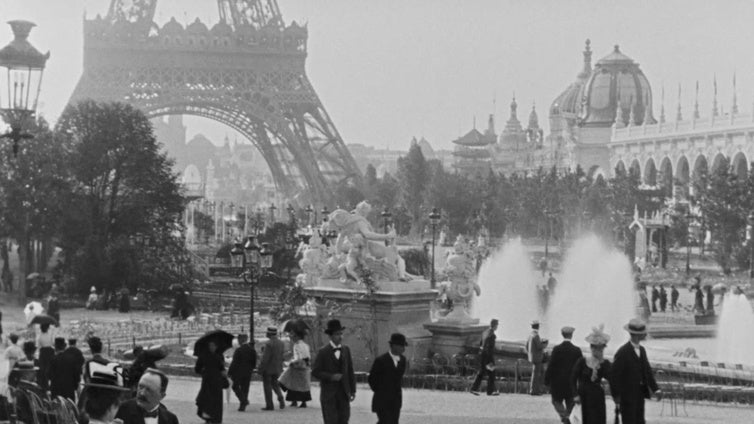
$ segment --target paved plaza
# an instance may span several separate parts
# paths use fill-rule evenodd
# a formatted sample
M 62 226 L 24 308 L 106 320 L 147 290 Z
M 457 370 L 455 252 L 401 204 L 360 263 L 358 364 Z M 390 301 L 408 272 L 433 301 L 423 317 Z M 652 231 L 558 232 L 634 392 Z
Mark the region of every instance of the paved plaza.
M 551 405 L 549 396 L 537 396 L 505 394 L 498 397 L 474 396 L 468 393 L 421 390 L 404 390 L 404 405 L 401 417 L 402 424 L 445 424 L 454 423 L 475 424 L 492 423 L 555 424 L 559 422 Z M 250 391 L 250 404 L 246 412 L 237 412 L 238 402 L 231 393 L 230 404 L 226 403 L 223 424 L 268 423 L 283 424 L 322 423 L 322 418 L 318 400 L 319 393 L 316 383 L 312 388 L 313 400 L 306 409 L 288 407 L 284 410 L 260 411 L 263 405 L 262 383 L 254 381 Z M 679 404 L 679 417 L 669 417 L 669 404 L 652 401 L 647 404 L 647 422 L 668 424 L 675 423 L 751 423 L 754 419 L 754 408 L 739 406 L 723 406 L 686 404 L 687 417 Z M 177 414 L 182 424 L 199 424 L 203 422 L 195 415 L 196 410 L 193 400 L 199 389 L 199 379 L 176 377 L 171 380 L 165 405 Z M 352 409 L 351 423 L 376 423 L 376 416 L 371 411 L 371 392 L 366 385 L 360 385 Z M 613 402 L 608 398 L 608 410 Z

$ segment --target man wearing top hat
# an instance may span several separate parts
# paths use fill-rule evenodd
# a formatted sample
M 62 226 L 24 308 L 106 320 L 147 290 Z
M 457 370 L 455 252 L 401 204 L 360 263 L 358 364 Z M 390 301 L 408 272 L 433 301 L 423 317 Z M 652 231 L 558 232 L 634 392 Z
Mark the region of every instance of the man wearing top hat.
M 169 381 L 168 377 L 162 372 L 153 368 L 147 368 L 142 375 L 137 386 L 136 397 L 129 400 L 121 404 L 116 416 L 123 421 L 123 424 L 178 424 L 178 420 L 175 414 L 169 411 L 160 401 L 166 396 L 166 391 Z
M 407 360 L 403 354 L 407 345 L 405 336 L 399 333 L 395 333 L 390 336 L 388 352 L 375 359 L 368 376 L 368 382 L 371 389 L 374 393 L 372 401 L 372 411 L 376 413 L 378 418 L 378 424 L 398 424 L 402 405 L 402 379 L 407 366 Z
M 320 380 L 320 401 L 325 424 L 348 424 L 350 416 L 350 401 L 354 401 L 356 392 L 355 377 L 352 360 L 349 348 L 341 344 L 344 328 L 338 319 L 328 321 L 325 333 L 330 337 L 330 342 L 319 350 L 315 358 L 312 368 L 312 376 Z
M 544 351 L 548 341 L 539 337 L 539 329 L 540 325 L 538 320 L 533 320 L 531 324 L 532 331 L 527 341 L 526 348 L 528 361 L 532 364 L 533 368 L 531 377 L 529 394 L 534 396 L 542 394 L 542 390 L 544 367 Z
M 615 354 L 611 372 L 610 384 L 612 397 L 616 405 L 616 410 L 620 410 L 622 424 L 644 424 L 644 405 L 645 399 L 649 399 L 652 393 L 657 392 L 659 388 L 656 382 L 644 348 L 639 343 L 646 338 L 647 331 L 645 323 L 638 319 L 632 319 L 624 328 L 630 333 L 630 341 L 619 348 Z
M 124 384 L 122 367 L 117 363 L 102 364 L 94 362 L 87 369 L 86 381 L 81 401 L 85 415 L 82 421 L 91 424 L 111 424 L 115 418 L 121 403 L 129 389 Z
M 583 355 L 581 349 L 573 345 L 571 341 L 575 328 L 568 326 L 561 328 L 561 334 L 563 337 L 563 342 L 553 348 L 551 357 L 544 375 L 544 384 L 550 388 L 552 403 L 562 422 L 566 424 L 574 406 L 574 398 L 573 387 L 571 383 L 571 374 L 575 364 Z
M 274 390 L 279 402 L 280 409 L 285 409 L 285 400 L 279 385 L 278 380 L 283 370 L 283 357 L 285 348 L 283 343 L 278 337 L 278 332 L 276 327 L 268 327 L 266 335 L 269 340 L 262 348 L 262 357 L 259 366 L 259 371 L 262 376 L 265 401 L 266 406 L 262 410 L 269 411 L 274 410 L 272 398 L 272 391 Z

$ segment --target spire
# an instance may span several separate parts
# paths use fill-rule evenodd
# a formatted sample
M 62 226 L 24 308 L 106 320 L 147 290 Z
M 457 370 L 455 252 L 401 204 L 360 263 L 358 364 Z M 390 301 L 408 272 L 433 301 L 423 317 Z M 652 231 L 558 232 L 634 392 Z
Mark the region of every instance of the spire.
M 736 93 L 736 74 L 734 71 L 733 78 L 733 93 L 731 111 L 731 115 L 735 115 L 738 114 L 737 96 Z
M 677 108 L 676 121 L 682 121 L 682 115 L 681 96 L 681 84 L 679 84 L 678 87 L 678 99 Z
M 517 105 L 515 95 L 513 92 L 513 96 L 512 101 L 510 105 L 510 116 L 509 120 L 512 121 L 517 121 Z
M 664 84 L 663 84 L 661 88 L 661 106 L 660 119 L 660 123 L 665 123 L 666 119 L 665 113 L 664 102 L 665 95 Z
M 718 116 L 719 112 L 718 110 L 717 93 L 718 93 L 717 88 L 716 75 L 714 75 L 713 78 L 713 101 L 712 116 L 714 117 Z
M 628 126 L 634 126 L 637 124 L 636 121 L 636 116 L 635 111 L 637 104 L 632 95 L 630 98 L 631 99 L 630 104 L 629 119 Z
M 653 121 L 652 114 L 652 110 L 651 105 L 649 99 L 649 93 L 646 93 L 644 99 L 643 103 L 644 107 L 644 115 L 642 124 L 644 125 L 648 125 L 654 123 Z
M 494 114 L 490 114 L 488 120 L 488 124 L 487 133 L 494 135 L 495 133 Z
M 699 83 L 697 79 L 695 89 L 695 95 L 694 110 L 693 115 L 694 119 L 699 119 L 700 117 L 698 100 L 699 90 Z
M 592 69 L 591 62 L 592 52 L 590 46 L 590 40 L 586 38 L 585 45 L 585 49 L 583 52 L 583 57 L 584 65 L 582 71 L 578 74 L 578 78 L 583 79 L 587 79 L 591 75 Z
M 529 116 L 528 128 L 530 129 L 539 128 L 538 121 L 538 116 L 536 112 L 535 104 L 533 101 L 532 108 L 532 109 Z

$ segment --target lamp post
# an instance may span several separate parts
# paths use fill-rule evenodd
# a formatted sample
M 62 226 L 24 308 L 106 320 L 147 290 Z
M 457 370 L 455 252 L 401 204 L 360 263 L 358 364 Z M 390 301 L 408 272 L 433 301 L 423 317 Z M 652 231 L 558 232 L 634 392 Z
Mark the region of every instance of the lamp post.
M 273 224 L 274 224 L 275 220 L 275 210 L 277 209 L 274 203 L 269 206 L 270 214 L 270 223 Z
M 322 218 L 322 222 L 324 223 L 328 221 L 330 211 L 329 211 L 327 206 L 325 205 L 321 211 Z
M 286 209 L 288 213 L 289 217 L 289 221 L 292 227 L 294 225 L 295 221 L 295 208 L 289 203 Z
M 751 211 L 747 218 L 747 237 L 749 242 L 750 248 L 750 265 L 749 270 L 750 278 L 754 278 L 754 211 Z
M 383 211 L 381 212 L 381 216 L 383 219 L 383 225 L 384 233 L 387 234 L 388 230 L 388 225 L 390 220 L 392 216 L 392 214 L 387 207 L 384 207 Z M 389 244 L 388 240 L 385 240 L 385 245 L 388 246 Z
M 245 283 L 249 285 L 250 304 L 249 327 L 250 341 L 254 344 L 254 291 L 255 285 L 259 283 L 261 278 L 272 267 L 272 252 L 269 248 L 268 243 L 262 243 L 261 248 L 255 241 L 255 237 L 249 235 L 245 243 L 236 243 L 234 247 L 230 252 L 234 255 L 243 255 L 243 267 L 244 271 L 241 275 Z
M 436 228 L 441 218 L 441 214 L 437 208 L 433 208 L 429 216 L 430 221 L 432 226 L 432 252 L 431 275 L 431 279 L 430 281 L 432 290 L 435 288 L 435 244 Z
M 33 117 L 37 107 L 43 72 L 50 52 L 43 54 L 30 44 L 27 39 L 32 28 L 37 25 L 31 22 L 19 20 L 9 21 L 15 38 L 6 46 L 0 50 L 0 115 L 10 127 L 10 131 L 0 136 L 4 138 L 10 138 L 13 142 L 13 153 L 16 158 L 19 147 L 19 142 L 23 139 L 34 138 L 31 134 L 23 133 L 23 127 L 27 120 Z
M 307 225 L 312 225 L 312 215 L 315 211 L 313 207 L 314 206 L 310 204 L 306 207 L 305 211 L 307 215 Z M 316 216 L 315 219 L 316 221 Z

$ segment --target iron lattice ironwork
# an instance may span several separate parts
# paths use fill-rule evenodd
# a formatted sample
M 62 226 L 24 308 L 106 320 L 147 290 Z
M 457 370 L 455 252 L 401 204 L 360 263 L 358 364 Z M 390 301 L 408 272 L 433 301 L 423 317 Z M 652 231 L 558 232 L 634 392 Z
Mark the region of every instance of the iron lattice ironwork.
M 107 16 L 84 21 L 84 70 L 71 98 L 71 102 L 89 99 L 100 101 L 122 100 L 142 110 L 150 117 L 174 114 L 182 114 L 206 117 L 234 128 L 254 143 L 264 157 L 279 188 L 304 202 L 331 198 L 333 184 L 349 179 L 359 184 L 361 175 L 355 162 L 316 93 L 305 72 L 308 30 L 296 23 L 284 24 L 275 0 L 217 0 L 221 20 L 210 29 L 198 19 L 185 28 L 173 19 L 161 27 L 152 22 L 157 0 L 112 0 Z

